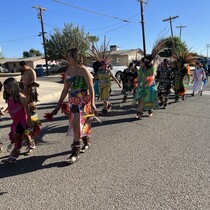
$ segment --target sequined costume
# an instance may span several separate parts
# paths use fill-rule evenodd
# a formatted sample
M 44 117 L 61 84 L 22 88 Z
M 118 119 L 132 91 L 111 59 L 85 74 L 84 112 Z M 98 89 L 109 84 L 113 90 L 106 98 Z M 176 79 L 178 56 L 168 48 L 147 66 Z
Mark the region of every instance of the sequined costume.
M 165 108 L 167 106 L 168 94 L 170 93 L 171 85 L 171 78 L 170 69 L 167 67 L 162 67 L 157 70 L 157 74 L 156 79 L 158 83 L 157 89 L 158 91 L 158 98 L 160 102 L 160 106 L 164 105 Z
M 87 91 L 88 87 L 84 77 L 80 76 L 76 76 L 72 77 L 67 76 L 65 81 L 69 86 L 69 102 L 71 113 L 70 111 L 69 118 L 70 123 L 69 128 L 67 134 L 69 135 L 73 135 L 73 124 L 72 126 L 73 119 L 75 114 L 78 113 L 80 114 L 80 137 L 88 136 L 91 132 L 91 124 L 92 118 L 84 116 L 90 114 L 91 110 L 90 103 L 90 98 Z
M 140 100 L 141 98 L 143 99 L 144 107 L 145 110 L 150 110 L 156 107 L 156 98 L 157 100 L 156 94 L 157 92 L 155 82 L 153 75 L 154 75 L 155 68 L 153 66 L 148 69 L 146 69 L 140 68 L 138 74 L 138 87 L 135 95 L 136 101 Z

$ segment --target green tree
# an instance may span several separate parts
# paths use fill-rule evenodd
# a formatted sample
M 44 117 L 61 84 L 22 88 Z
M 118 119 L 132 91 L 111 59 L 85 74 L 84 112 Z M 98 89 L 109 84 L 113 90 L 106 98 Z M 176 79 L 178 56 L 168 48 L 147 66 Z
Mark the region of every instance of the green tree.
M 187 44 L 178 37 L 174 37 L 174 41 L 175 51 L 178 52 L 184 52 L 188 51 L 188 49 Z M 162 57 L 168 57 L 172 56 L 172 41 L 171 37 L 165 39 L 167 40 L 166 45 L 167 49 L 160 53 L 159 55 Z
M 23 56 L 24 58 L 29 57 L 33 54 L 37 56 L 41 56 L 43 54 L 38 50 L 36 50 L 32 48 L 28 51 L 24 51 L 23 54 Z
M 84 28 L 83 27 L 75 26 L 71 23 L 72 24 L 64 24 L 64 28 L 62 30 L 58 28 L 54 28 L 54 33 L 50 34 L 49 38 L 46 39 L 46 50 L 47 56 L 49 60 L 53 60 L 66 59 L 66 54 L 69 48 L 77 48 L 81 53 L 81 60 L 85 60 L 84 59 L 90 48 L 94 42 L 98 41 L 98 37 L 90 35 L 89 34 L 84 32 Z

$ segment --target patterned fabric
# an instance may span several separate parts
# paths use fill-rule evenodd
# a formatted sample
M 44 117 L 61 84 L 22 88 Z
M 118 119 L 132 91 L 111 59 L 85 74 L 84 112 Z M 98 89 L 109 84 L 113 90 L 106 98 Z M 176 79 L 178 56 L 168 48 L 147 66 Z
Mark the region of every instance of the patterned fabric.
M 182 68 L 178 70 L 175 75 L 174 82 L 174 86 L 175 94 L 179 94 L 178 93 L 182 95 L 185 93 L 186 89 L 184 87 L 183 81 L 184 77 L 187 73 L 187 69 L 186 68 Z
M 21 103 L 22 102 L 15 102 L 12 96 L 11 95 L 7 101 L 8 107 L 8 111 L 13 121 L 11 125 L 11 131 L 9 135 L 12 144 L 13 142 L 14 144 L 14 135 L 15 135 L 18 124 L 21 125 L 21 126 L 24 130 L 27 129 L 27 116 L 26 111 Z M 21 148 L 22 146 L 22 140 L 20 140 L 19 144 L 18 142 L 18 147 Z
M 160 68 L 159 70 L 158 68 L 157 74 L 158 88 L 157 86 L 158 92 L 158 94 L 162 94 L 167 95 L 170 93 L 171 84 L 170 75 L 170 69 L 168 68 Z
M 124 71 L 121 76 L 121 78 L 123 85 L 123 92 L 127 94 L 132 92 L 136 85 L 135 83 L 135 81 L 136 83 L 135 78 L 137 78 L 138 75 L 137 72 L 129 71 L 124 70 Z
M 88 87 L 84 77 L 78 76 L 71 77 L 67 76 L 66 81 L 66 82 L 69 86 L 69 101 L 71 112 L 69 116 L 70 125 L 67 134 L 71 136 L 73 135 L 73 124 L 72 126 L 73 119 L 76 113 L 80 113 L 80 137 L 88 136 L 91 132 L 91 123 L 92 121 L 90 117 L 85 119 L 85 115 L 90 114 L 91 110 L 90 103 L 90 98 L 87 91 Z
M 138 88 L 135 96 L 136 100 L 137 101 L 141 99 L 143 99 L 144 105 L 144 109 L 151 109 L 156 107 L 156 97 L 157 99 L 156 93 L 157 95 L 156 87 L 153 75 L 154 75 L 155 68 L 153 66 L 149 69 L 146 69 L 140 68 L 138 74 Z
M 99 69 L 97 73 L 99 81 L 100 96 L 101 100 L 109 100 L 109 94 L 111 86 L 111 74 L 110 70 L 105 70 L 101 68 L 102 69 Z

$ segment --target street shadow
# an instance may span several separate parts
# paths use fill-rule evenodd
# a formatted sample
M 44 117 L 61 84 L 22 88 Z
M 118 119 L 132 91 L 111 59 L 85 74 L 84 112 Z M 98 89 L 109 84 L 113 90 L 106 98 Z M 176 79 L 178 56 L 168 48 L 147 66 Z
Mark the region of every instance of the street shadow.
M 102 122 L 102 123 L 97 122 L 93 122 L 92 124 L 92 128 L 100 126 L 114 125 L 115 124 L 129 123 L 134 122 L 139 120 L 135 118 L 135 116 L 132 117 L 128 118 L 113 119 L 111 120 L 106 120 L 102 121 L 104 120 L 100 118 Z
M 69 154 L 70 153 L 69 150 L 60 153 L 42 156 L 31 156 L 27 158 L 19 159 L 16 163 L 12 164 L 6 163 L 1 162 L 0 167 L 0 179 L 3 178 L 25 174 L 40 170 L 56 167 L 65 167 L 70 165 L 66 162 L 65 161 L 55 162 L 44 165 L 42 164 L 48 159 L 60 156 L 65 156 Z

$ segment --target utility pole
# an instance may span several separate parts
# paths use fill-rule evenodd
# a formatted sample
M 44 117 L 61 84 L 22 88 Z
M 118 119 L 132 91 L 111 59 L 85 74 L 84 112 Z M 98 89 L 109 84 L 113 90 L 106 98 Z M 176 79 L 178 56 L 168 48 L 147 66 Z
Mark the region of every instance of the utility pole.
M 182 29 L 188 27 L 186 26 L 177 26 L 175 27 L 180 29 L 180 38 L 181 40 Z
M 207 50 L 207 59 L 208 57 L 208 53 L 210 45 L 210 44 L 206 44 Z
M 141 19 L 142 31 L 143 45 L 144 57 L 146 54 L 146 45 L 145 36 L 144 23 L 145 23 L 144 20 L 144 14 L 143 3 L 146 3 L 142 0 L 139 0 L 140 4 L 141 14 Z
M 163 22 L 168 21 L 170 21 L 171 34 L 172 42 L 172 49 L 174 52 L 175 47 L 174 42 L 173 31 L 172 24 L 172 20 L 177 19 L 175 18 L 179 18 L 179 16 L 173 16 L 175 17 L 170 17 L 166 19 L 163 20 Z
M 35 6 L 31 7 L 34 8 L 38 10 L 39 11 L 38 15 L 38 19 L 40 19 L 41 24 L 41 28 L 42 32 L 40 34 L 42 35 L 43 43 L 44 51 L 44 55 L 46 67 L 46 71 L 47 75 L 49 75 L 48 66 L 48 60 L 46 52 L 46 46 L 45 35 L 46 31 L 45 33 L 44 31 L 43 16 L 42 15 L 43 11 L 47 10 L 47 8 L 44 8 L 40 6 Z

